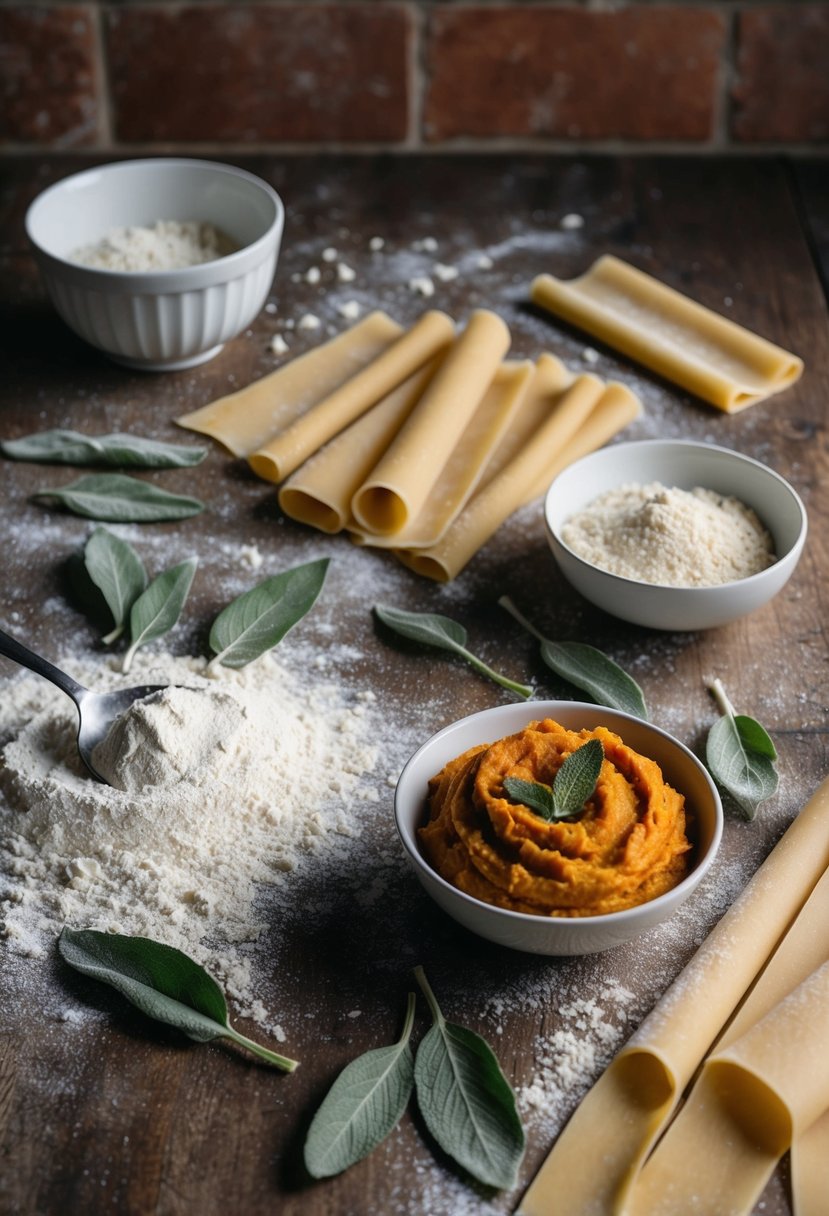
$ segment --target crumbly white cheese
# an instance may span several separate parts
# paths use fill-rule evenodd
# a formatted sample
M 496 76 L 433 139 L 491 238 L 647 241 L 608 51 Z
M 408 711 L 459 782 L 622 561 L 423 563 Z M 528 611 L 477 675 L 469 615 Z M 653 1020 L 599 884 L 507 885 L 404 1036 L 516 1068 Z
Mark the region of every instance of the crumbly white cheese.
M 563 544 L 585 560 L 616 575 L 663 586 L 696 587 L 720 585 L 759 573 L 775 561 L 772 539 L 753 510 L 737 499 L 698 487 L 688 491 L 655 483 L 623 485 L 598 497 L 583 510 L 568 519 L 560 531 Z
M 95 243 L 78 248 L 69 255 L 70 260 L 91 268 L 115 271 L 140 272 L 176 270 L 214 260 L 233 251 L 236 247 L 229 237 L 211 224 L 195 221 L 180 222 L 159 220 L 149 227 L 133 226 L 113 229 Z

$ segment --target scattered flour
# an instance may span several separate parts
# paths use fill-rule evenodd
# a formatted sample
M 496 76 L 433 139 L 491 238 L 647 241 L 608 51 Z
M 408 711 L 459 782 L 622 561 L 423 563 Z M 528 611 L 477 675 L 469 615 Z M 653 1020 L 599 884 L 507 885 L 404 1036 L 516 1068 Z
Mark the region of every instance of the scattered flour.
M 340 262 L 337 266 L 337 277 L 339 281 L 345 283 L 354 281 L 356 277 L 356 271 L 346 263 Z
M 411 291 L 418 293 L 425 297 L 430 297 L 434 294 L 435 288 L 432 279 L 427 276 L 415 276 L 409 280 L 409 287 Z
M 384 239 L 378 236 L 376 236 L 369 239 L 369 249 L 373 252 L 380 252 L 384 247 L 385 243 Z
M 288 352 L 289 348 L 288 344 L 280 334 L 275 334 L 270 341 L 270 352 L 278 356 L 284 355 Z
M 234 251 L 236 247 L 228 236 L 210 224 L 197 221 L 160 221 L 151 226 L 143 227 L 136 226 L 113 229 L 96 243 L 76 249 L 69 256 L 72 261 L 91 268 L 115 271 L 141 272 L 175 270 L 214 260 Z
M 168 704 L 191 713 L 195 697 L 219 710 L 218 721 L 233 724 L 215 752 L 197 737 L 207 717 L 200 709 L 201 726 L 183 723 L 179 742 L 171 738 L 176 717 L 170 712 L 164 725 L 163 784 L 125 791 L 95 782 L 87 775 L 77 754 L 75 712 L 68 699 L 45 681 L 30 677 L 8 683 L 0 703 L 0 737 L 7 740 L 0 759 L 0 930 L 12 952 L 36 958 L 46 957 L 62 924 L 150 936 L 193 955 L 223 981 L 230 995 L 254 1017 L 266 1012 L 252 997 L 250 948 L 263 927 L 253 906 L 258 884 L 279 884 L 321 850 L 337 849 L 341 836 L 360 836 L 360 815 L 348 807 L 360 806 L 359 781 L 375 764 L 369 697 L 348 696 L 333 684 L 314 685 L 312 692 L 268 655 L 238 672 L 222 669 L 216 678 L 206 677 L 204 660 L 155 656 L 136 660 L 137 672 L 128 680 L 96 664 L 67 663 L 75 678 L 101 689 L 137 682 L 187 684 L 166 697 Z M 132 764 L 142 776 L 132 781 L 118 761 L 115 766 L 126 782 L 141 784 L 156 763 L 146 758 Z M 200 768 L 187 765 L 187 747 L 203 753 Z
M 322 260 L 328 263 L 332 263 L 336 261 L 339 255 L 337 250 L 332 247 L 328 247 L 322 251 Z
M 681 587 L 699 587 L 719 585 L 754 575 L 774 563 L 773 541 L 754 512 L 739 500 L 698 487 L 688 491 L 655 483 L 645 485 L 627 484 L 599 496 L 579 513 L 569 518 L 561 529 L 562 540 L 573 552 L 592 564 L 617 575 L 652 584 Z
M 297 328 L 301 330 L 315 330 L 319 328 L 321 324 L 320 320 L 315 314 L 307 313 L 300 318 Z
M 362 309 L 358 301 L 354 300 L 350 300 L 337 305 L 337 311 L 343 317 L 350 320 L 355 320 L 360 316 Z

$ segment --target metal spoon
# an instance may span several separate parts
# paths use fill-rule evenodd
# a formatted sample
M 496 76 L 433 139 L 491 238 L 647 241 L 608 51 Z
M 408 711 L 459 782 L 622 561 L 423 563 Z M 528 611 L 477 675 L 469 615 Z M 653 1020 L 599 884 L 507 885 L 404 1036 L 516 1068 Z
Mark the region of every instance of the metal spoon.
M 93 692 L 77 682 L 47 660 L 33 652 L 4 631 L 0 630 L 0 654 L 22 665 L 53 683 L 73 700 L 78 710 L 79 722 L 77 741 L 80 757 L 93 777 L 102 783 L 109 784 L 104 776 L 96 770 L 91 757 L 94 749 L 107 735 L 115 719 L 125 712 L 134 702 L 164 689 L 166 686 L 151 685 L 134 687 L 103 694 Z

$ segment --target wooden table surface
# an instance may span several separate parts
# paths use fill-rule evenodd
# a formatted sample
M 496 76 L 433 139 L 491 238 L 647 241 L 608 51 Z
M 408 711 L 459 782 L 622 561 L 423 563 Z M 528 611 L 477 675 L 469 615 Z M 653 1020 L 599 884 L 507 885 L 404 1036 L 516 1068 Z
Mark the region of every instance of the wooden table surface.
M 599 347 L 598 374 L 622 380 L 641 394 L 646 412 L 625 437 L 686 437 L 722 444 L 762 459 L 792 481 L 808 505 L 811 534 L 798 571 L 775 601 L 746 620 L 702 634 L 656 633 L 615 621 L 582 601 L 561 579 L 548 553 L 538 503 L 512 518 L 452 585 L 435 585 L 341 538 L 323 537 L 280 517 L 272 489 L 216 447 L 200 468 L 163 474 L 164 486 L 205 497 L 211 509 L 183 525 L 150 525 L 147 543 L 170 564 L 196 551 L 206 564 L 175 642 L 176 653 L 200 653 L 206 628 L 239 573 L 233 546 L 255 544 L 264 556 L 263 575 L 318 555 L 333 558 L 323 599 L 279 653 L 288 666 L 315 645 L 332 654 L 342 683 L 375 692 L 380 706 L 378 800 L 361 806 L 361 845 L 345 866 L 307 867 L 297 876 L 293 915 L 274 923 L 263 948 L 262 995 L 303 1067 L 284 1078 L 220 1045 L 197 1046 L 143 1019 L 115 995 L 69 973 L 55 961 L 6 959 L 0 1001 L 0 1204 L 3 1213 L 131 1213 L 338 1216 L 433 1216 L 512 1211 L 582 1093 L 668 985 L 826 773 L 827 640 L 826 391 L 829 384 L 829 331 L 819 263 L 826 255 L 829 170 L 825 164 L 746 159 L 366 158 L 246 159 L 243 164 L 273 183 L 287 203 L 286 233 L 271 300 L 279 306 L 202 368 L 149 376 L 118 368 L 74 337 L 51 312 L 25 243 L 22 215 L 36 192 L 81 164 L 56 157 L 8 164 L 2 190 L 0 435 L 10 437 L 58 425 L 88 431 L 130 430 L 170 440 L 183 437 L 170 419 L 274 368 L 268 339 L 309 310 L 338 332 L 345 326 L 336 306 L 352 298 L 411 322 L 427 303 L 407 285 L 437 260 L 462 270 L 429 301 L 462 320 L 475 305 L 495 308 L 512 328 L 514 353 L 530 357 L 547 348 L 582 369 L 585 344 Z M 779 747 L 781 790 L 750 825 L 730 817 L 716 872 L 674 921 L 625 947 L 582 959 L 545 959 L 501 950 L 464 932 L 435 908 L 408 870 L 393 829 L 391 779 L 427 734 L 462 715 L 510 698 L 457 662 L 378 637 L 369 610 L 375 599 L 462 619 L 482 656 L 549 697 L 558 690 L 531 643 L 496 606 L 508 592 L 550 637 L 593 641 L 638 677 L 655 719 L 698 753 L 716 713 L 703 680 L 719 674 L 737 706 L 764 721 Z M 489 1038 L 525 1105 L 529 1146 L 516 1192 L 493 1195 L 469 1186 L 431 1144 L 416 1112 L 371 1156 L 340 1177 L 317 1184 L 302 1177 L 301 1145 L 310 1117 L 337 1071 L 358 1053 L 396 1037 L 415 964 L 423 963 L 446 1012 Z M 701 403 L 527 306 L 528 283 L 541 270 L 570 277 L 605 252 L 617 254 L 805 358 L 806 374 L 795 387 L 732 418 Z M 0 623 L 51 656 L 101 653 L 95 629 L 66 597 L 65 562 L 89 534 L 90 523 L 28 501 L 43 480 L 69 481 L 71 471 L 3 461 L 0 518 L 3 571 Z M 582 1072 L 540 1112 L 526 1105 L 527 1093 L 562 1042 L 575 1036 Z M 358 273 L 350 285 L 297 281 L 331 244 Z M 756 1210 L 775 1216 L 790 1211 L 784 1164 Z M 51 1011 L 63 1004 L 95 1015 L 63 1023 Z M 292 332 L 291 353 L 313 346 L 319 334 Z M 561 230 L 566 212 L 584 216 L 582 229 Z M 413 247 L 426 236 L 439 242 L 436 255 Z M 370 254 L 368 239 L 385 237 L 383 253 Z

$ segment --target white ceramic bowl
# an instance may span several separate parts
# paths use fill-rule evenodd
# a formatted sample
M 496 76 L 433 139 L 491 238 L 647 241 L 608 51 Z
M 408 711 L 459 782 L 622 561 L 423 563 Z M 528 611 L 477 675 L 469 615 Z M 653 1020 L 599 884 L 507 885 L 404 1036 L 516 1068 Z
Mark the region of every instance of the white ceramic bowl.
M 624 713 L 584 703 L 556 701 L 529 701 L 491 708 L 457 721 L 431 737 L 408 761 L 398 781 L 395 797 L 395 815 L 398 832 L 409 860 L 421 884 L 442 909 L 469 930 L 500 945 L 532 953 L 557 956 L 576 955 L 602 951 L 632 939 L 667 919 L 691 894 L 712 865 L 722 837 L 723 816 L 719 795 L 705 768 L 685 746 L 657 727 Z M 446 763 L 477 744 L 490 743 L 523 729 L 529 722 L 551 717 L 569 730 L 592 729 L 601 724 L 619 735 L 629 746 L 658 762 L 668 783 L 683 794 L 694 815 L 696 841 L 693 868 L 686 878 L 671 891 L 640 906 L 614 913 L 582 918 L 560 918 L 531 915 L 498 908 L 461 892 L 434 871 L 421 852 L 416 830 L 428 820 L 427 800 L 429 779 L 438 773 Z
M 201 160 L 158 158 L 109 164 L 72 175 L 50 187 L 35 199 L 26 215 L 26 229 L 52 301 L 62 318 L 77 334 L 121 363 L 144 370 L 176 370 L 206 361 L 251 323 L 263 306 L 273 278 L 284 221 L 284 208 L 278 195 L 265 181 L 235 167 Z M 234 253 L 196 266 L 161 272 L 123 272 L 88 268 L 68 259 L 77 248 L 95 243 L 116 227 L 153 225 L 157 220 L 210 222 L 227 234 L 238 248 Z
M 575 462 L 554 479 L 545 499 L 545 518 L 550 546 L 563 575 L 585 598 L 614 616 L 641 625 L 664 630 L 699 630 L 723 625 L 757 609 L 778 593 L 794 572 L 805 542 L 808 527 L 805 509 L 797 493 L 780 475 L 754 459 L 722 447 L 689 441 L 653 440 L 611 445 Z M 689 490 L 699 486 L 736 498 L 753 508 L 773 538 L 777 561 L 761 573 L 713 587 L 670 587 L 640 582 L 602 570 L 572 552 L 561 540 L 561 529 L 566 520 L 604 492 L 628 483 L 646 484 L 652 482 Z

